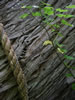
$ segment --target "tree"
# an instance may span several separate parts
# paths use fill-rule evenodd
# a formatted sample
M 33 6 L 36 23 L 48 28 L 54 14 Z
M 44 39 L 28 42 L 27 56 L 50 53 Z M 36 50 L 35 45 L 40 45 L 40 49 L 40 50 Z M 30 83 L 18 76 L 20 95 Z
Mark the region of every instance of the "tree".
M 66 78 L 65 74 L 68 73 L 68 69 L 63 65 L 56 53 L 56 49 L 54 49 L 51 45 L 45 46 L 43 46 L 43 42 L 48 39 L 49 39 L 48 35 L 46 33 L 46 29 L 49 33 L 50 37 L 53 40 L 57 35 L 53 33 L 51 33 L 50 28 L 47 26 L 42 27 L 42 22 L 40 17 L 35 17 L 35 18 L 30 16 L 25 19 L 20 19 L 19 16 L 25 12 L 28 12 L 28 10 L 22 10 L 21 7 L 23 5 L 40 5 L 40 0 L 30 1 L 32 0 L 27 1 L 21 0 L 1 0 L 0 3 L 0 22 L 4 24 L 5 31 L 6 31 L 9 38 L 14 49 L 18 59 L 21 65 L 27 80 L 29 97 L 30 100 L 64 100 L 74 100 L 75 98 L 74 93 L 75 95 L 75 90 L 72 90 L 72 86 L 71 84 L 75 82 L 72 78 Z M 19 100 L 20 96 L 18 91 L 17 88 L 18 87 L 16 81 L 12 72 L 9 67 L 9 62 L 8 64 L 7 59 L 3 51 L 3 49 L 1 45 L 0 46 L 0 90 L 0 99 L 3 100 Z M 75 27 L 70 27 L 62 25 L 59 31 L 60 32 L 62 32 L 64 36 L 64 38 L 58 38 L 59 42 L 67 45 L 66 48 L 68 51 L 68 55 L 75 55 L 74 53 L 75 45 L 75 39 L 74 41 L 75 36 L 74 31 L 75 33 Z M 74 4 L 74 1 L 69 1 L 71 0 L 66 1 L 58 0 L 48 0 L 47 2 L 51 4 L 56 8 L 63 8 L 68 5 L 73 4 Z M 62 60 L 67 62 L 68 63 L 72 66 L 75 66 L 75 61 L 69 61 L 62 58 Z M 75 25 L 74 18 L 72 19 L 68 19 L 68 21 L 74 25 Z M 70 14 L 74 14 L 74 9 L 70 9 Z M 58 17 L 57 19 L 56 17 L 54 21 L 55 22 L 59 21 Z M 33 9 L 33 11 L 37 10 L 39 9 Z M 73 74 L 74 74 L 73 70 L 71 70 Z

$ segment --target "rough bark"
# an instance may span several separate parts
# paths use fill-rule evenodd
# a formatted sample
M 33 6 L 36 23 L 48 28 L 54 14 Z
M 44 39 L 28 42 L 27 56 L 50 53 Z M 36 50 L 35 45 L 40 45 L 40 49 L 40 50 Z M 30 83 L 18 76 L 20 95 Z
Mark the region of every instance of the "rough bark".
M 24 2 L 25 5 L 39 5 L 41 0 L 34 0 L 36 1 L 30 0 L 26 0 L 28 1 L 22 0 L 1 0 L 0 3 L 0 23 L 1 21 L 4 25 L 5 31 L 6 31 L 8 36 L 11 41 L 13 47 L 20 63 L 21 63 L 23 71 L 27 78 L 28 87 L 29 95 L 29 99 L 32 100 L 74 100 L 75 98 L 75 92 L 71 87 L 72 83 L 73 79 L 71 77 L 70 79 L 65 77 L 65 73 L 69 72 L 68 71 L 68 70 L 62 63 L 58 57 L 56 53 L 56 49 L 52 48 L 54 47 L 50 45 L 46 46 L 43 46 L 43 42 L 47 39 L 49 39 L 48 35 L 47 35 L 46 31 L 42 26 L 41 18 L 39 17 L 35 17 L 35 18 L 30 16 L 25 19 L 20 19 L 19 16 L 25 12 L 29 12 L 27 10 L 23 10 L 22 11 L 21 6 Z M 7 59 L 4 55 L 3 49 L 2 48 L 0 44 L 0 100 L 19 100 L 19 94 L 17 90 L 17 87 L 16 82 L 14 78 L 9 69 L 9 65 L 7 61 Z M 59 38 L 53 33 L 51 33 L 50 28 L 47 26 L 45 26 L 50 35 L 50 38 L 53 40 L 55 36 L 59 41 L 60 42 L 66 45 L 66 50 L 67 48 L 68 52 L 67 54 L 70 55 L 75 56 L 74 52 L 75 50 L 75 27 L 71 27 L 65 26 L 63 25 L 59 30 L 59 32 L 62 32 L 64 36 L 63 38 Z M 48 0 L 48 3 L 52 4 L 55 8 L 59 8 L 59 7 L 63 8 L 67 5 L 71 4 L 75 4 L 75 1 L 73 0 Z M 75 61 L 69 61 L 62 58 L 62 60 L 68 62 L 71 66 L 75 66 Z M 75 20 L 74 18 L 72 19 L 68 19 L 68 21 L 74 25 L 75 25 Z M 75 9 L 71 9 L 69 13 L 71 14 L 75 14 Z M 57 17 L 54 22 L 55 23 L 60 20 Z M 75 75 L 75 71 L 71 70 L 74 75 Z M 35 10 L 34 8 L 33 11 Z

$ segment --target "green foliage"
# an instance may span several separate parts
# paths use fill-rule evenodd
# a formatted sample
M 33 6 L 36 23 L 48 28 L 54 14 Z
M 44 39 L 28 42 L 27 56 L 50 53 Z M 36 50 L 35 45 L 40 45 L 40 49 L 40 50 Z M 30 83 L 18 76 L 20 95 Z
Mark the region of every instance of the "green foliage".
M 56 14 L 56 16 L 61 17 L 65 17 L 65 15 L 63 14 Z
M 64 64 L 67 68 L 71 68 L 73 66 L 68 65 L 65 61 Z
M 56 31 L 54 30 L 56 29 L 51 29 L 52 32 Z
M 75 5 L 70 5 L 65 8 L 75 8 Z
M 41 6 L 40 7 L 35 5 L 33 6 L 23 6 L 20 8 L 24 9 L 25 9 L 25 8 L 29 10 L 30 9 L 31 10 L 33 8 L 39 8 L 40 11 L 32 12 L 32 14 L 31 12 L 32 16 L 36 17 L 34 16 L 39 16 L 44 18 L 43 22 L 47 25 L 49 25 L 51 32 L 55 32 L 57 36 L 63 38 L 64 37 L 62 33 L 60 32 L 59 31 L 60 27 L 61 29 L 61 25 L 65 25 L 71 27 L 73 27 L 73 25 L 68 22 L 67 19 L 68 18 L 74 18 L 75 16 L 75 15 L 68 14 L 64 14 L 69 12 L 69 9 L 66 8 L 75 8 L 75 5 L 70 5 L 68 6 L 64 9 L 59 8 L 55 9 L 49 4 L 42 2 Z M 51 45 L 55 48 L 57 45 L 57 49 L 56 49 L 59 53 L 63 54 L 62 55 L 65 59 L 66 60 L 75 60 L 75 58 L 71 56 L 66 55 L 68 51 L 69 50 L 64 49 L 64 47 L 65 45 L 58 42 L 58 40 L 54 39 L 54 41 L 50 40 L 52 41 L 48 40 L 44 41 L 43 46 Z M 69 69 L 70 68 L 75 69 L 75 67 L 69 65 L 65 62 L 62 62 L 65 66 L 66 67 Z M 55 19 L 56 18 L 58 17 L 60 20 L 60 24 L 56 23 L 57 24 L 52 24 L 52 23 Z M 29 14 L 25 13 L 19 17 L 23 19 L 27 17 L 28 15 Z M 68 73 L 67 72 L 66 77 L 72 77 L 72 73 Z M 72 89 L 74 89 L 75 91 L 75 84 L 72 84 Z
M 75 58 L 71 56 L 64 55 L 64 59 L 65 58 L 69 60 L 75 60 Z
M 66 76 L 67 77 L 72 77 L 72 74 L 71 73 L 67 73 Z
M 75 90 L 75 83 L 72 84 L 72 89 Z
M 50 45 L 52 45 L 52 41 L 48 40 L 46 40 L 43 44 L 43 46 Z
M 74 16 L 75 15 L 71 15 L 67 14 L 63 17 L 68 18 L 73 18 Z
M 64 44 L 58 44 L 60 43 L 56 40 L 55 42 L 57 46 L 61 48 L 62 46 L 63 48 Z
M 63 54 L 68 52 L 67 51 L 67 50 L 63 48 L 57 48 L 58 51 Z
M 31 6 L 26 6 L 27 9 L 31 9 L 33 7 Z
M 74 16 L 75 15 L 63 14 L 57 14 L 55 15 L 61 18 L 63 17 L 64 18 L 73 18 Z
M 69 10 L 58 8 L 57 7 L 56 11 L 61 12 L 67 12 Z
M 75 66 L 70 68 L 74 69 L 72 70 L 75 70 Z
M 27 17 L 28 15 L 29 14 L 25 13 L 21 15 L 20 18 L 23 19 Z
M 21 7 L 21 8 L 25 9 L 23 8 L 31 9 L 33 7 L 31 6 L 25 6 L 25 5 Z
M 44 7 L 43 10 L 44 10 L 44 14 L 51 15 L 53 15 L 54 14 L 53 7 Z
M 60 32 L 56 33 L 59 35 L 57 36 L 63 37 L 62 33 L 58 33 Z
M 32 12 L 32 15 L 35 16 L 41 16 L 41 13 L 39 12 L 34 12 L 36 13 Z
M 56 24 L 52 25 L 57 28 L 60 28 L 60 25 Z
M 73 27 L 73 25 L 67 22 L 67 21 L 63 19 L 62 18 L 61 23 L 68 26 Z

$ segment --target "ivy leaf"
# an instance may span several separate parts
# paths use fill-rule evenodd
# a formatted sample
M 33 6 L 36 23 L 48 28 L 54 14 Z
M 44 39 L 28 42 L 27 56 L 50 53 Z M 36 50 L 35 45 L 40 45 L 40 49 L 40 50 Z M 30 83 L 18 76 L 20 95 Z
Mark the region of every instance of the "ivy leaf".
M 67 22 L 67 21 L 63 19 L 62 18 L 61 23 L 68 26 L 73 27 L 73 25 Z
M 75 90 L 75 83 L 72 83 L 72 89 Z
M 32 15 L 35 16 L 41 16 L 41 13 L 39 12 L 32 12 Z
M 71 73 L 67 73 L 66 76 L 67 77 L 72 77 L 72 74 Z
M 44 13 L 48 15 L 53 15 L 54 14 L 53 7 L 44 7 Z
M 69 10 L 57 8 L 56 11 L 61 12 L 67 12 Z
M 71 56 L 64 55 L 64 59 L 65 58 L 69 60 L 74 60 L 75 58 Z
M 75 8 L 75 5 L 70 5 L 65 8 Z
M 50 40 L 46 40 L 43 44 L 43 46 L 50 45 L 52 45 L 52 42 Z
M 25 13 L 19 17 L 22 19 L 23 19 L 27 17 L 28 15 L 29 14 Z

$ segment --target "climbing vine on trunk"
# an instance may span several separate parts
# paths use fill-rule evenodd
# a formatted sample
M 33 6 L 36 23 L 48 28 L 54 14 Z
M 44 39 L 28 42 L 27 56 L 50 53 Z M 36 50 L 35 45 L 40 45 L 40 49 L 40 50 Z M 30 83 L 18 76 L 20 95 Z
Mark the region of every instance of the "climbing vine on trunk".
M 70 27 L 74 27 L 74 25 L 68 22 L 68 19 L 71 18 L 75 18 L 75 15 L 73 15 L 69 14 L 70 9 L 75 9 L 75 5 L 70 5 L 65 7 L 65 9 L 58 8 L 56 9 L 49 4 L 47 3 L 41 2 L 41 5 L 40 6 L 34 5 L 33 6 L 29 5 L 28 6 L 24 5 L 20 8 L 24 9 L 28 9 L 28 13 L 25 13 L 20 16 L 21 19 L 23 19 L 27 17 L 32 15 L 32 17 L 37 17 L 37 16 L 41 17 L 42 21 L 42 23 L 40 23 L 41 25 L 46 31 L 47 36 L 48 34 L 49 39 L 45 41 L 44 40 L 43 46 L 52 45 L 53 47 L 56 51 L 56 53 L 59 59 L 66 68 L 67 66 L 67 68 L 69 72 L 69 73 L 66 74 L 66 77 L 73 77 L 75 80 L 75 74 L 74 76 L 70 69 L 74 69 L 75 71 L 75 66 L 70 66 L 67 62 L 66 63 L 63 59 L 67 60 L 65 59 L 70 60 L 75 60 L 75 59 L 74 55 L 69 55 L 67 54 L 68 50 L 66 49 L 66 45 L 58 42 L 60 41 L 57 39 L 59 37 L 64 38 L 64 37 L 63 33 L 59 32 L 59 29 L 62 28 L 60 27 L 64 25 Z M 53 39 L 51 39 L 47 29 L 45 27 L 45 25 L 49 26 L 50 28 L 50 30 L 51 32 L 56 34 L 56 38 L 55 36 Z M 75 91 L 75 83 L 72 84 L 72 89 L 74 89 Z M 33 12 L 32 11 L 33 7 L 34 8 L 38 10 Z M 55 18 L 58 18 L 58 21 L 54 23 Z M 37 18 L 36 20 L 38 21 Z M 61 58 L 60 56 L 61 53 Z M 43 22 L 44 24 L 42 24 Z

